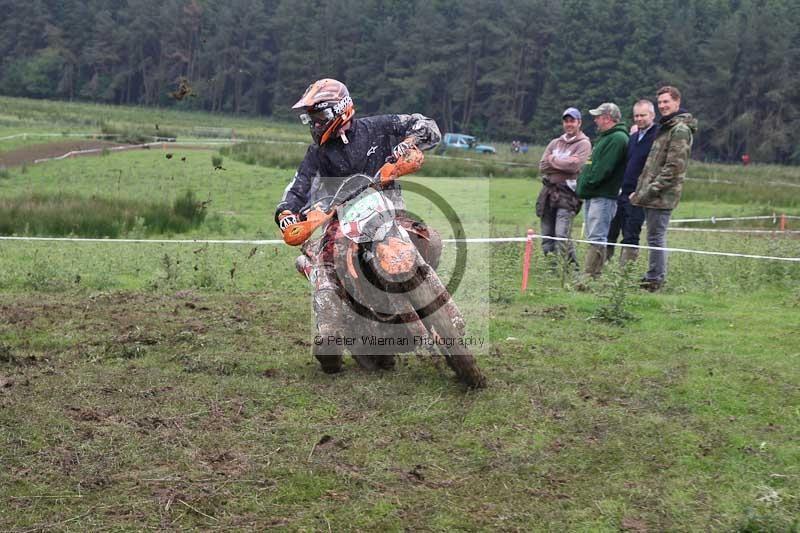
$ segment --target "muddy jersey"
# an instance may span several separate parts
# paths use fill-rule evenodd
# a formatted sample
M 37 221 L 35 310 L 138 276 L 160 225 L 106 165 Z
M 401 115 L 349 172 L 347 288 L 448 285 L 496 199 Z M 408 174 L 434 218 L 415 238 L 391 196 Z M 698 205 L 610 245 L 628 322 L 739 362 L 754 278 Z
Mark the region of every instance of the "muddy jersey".
M 405 115 L 384 115 L 353 119 L 346 133 L 349 142 L 345 144 L 339 136 L 320 146 L 315 144 L 310 146 L 294 177 L 285 189 L 283 196 L 276 209 L 276 215 L 282 211 L 300 212 L 319 198 L 335 193 L 343 178 L 359 173 L 374 176 L 392 153 L 392 148 L 407 137 L 413 136 L 419 149 L 426 150 L 438 145 L 441 135 L 435 121 L 420 114 Z M 399 200 L 399 185 L 396 181 L 387 189 L 393 191 L 388 196 Z

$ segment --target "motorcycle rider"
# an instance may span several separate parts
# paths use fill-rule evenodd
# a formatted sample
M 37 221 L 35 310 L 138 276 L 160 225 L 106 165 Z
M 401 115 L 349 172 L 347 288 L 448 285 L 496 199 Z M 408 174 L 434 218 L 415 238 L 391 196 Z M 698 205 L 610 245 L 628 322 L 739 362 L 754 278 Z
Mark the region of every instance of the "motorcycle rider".
M 394 114 L 354 118 L 355 108 L 347 87 L 340 81 L 327 78 L 313 82 L 292 109 L 301 110 L 300 120 L 309 126 L 313 141 L 292 180 L 287 186 L 275 212 L 275 221 L 282 232 L 289 226 L 300 221 L 300 214 L 320 197 L 334 192 L 343 179 L 355 174 L 375 175 L 388 158 L 402 156 L 412 145 L 424 150 L 435 147 L 442 138 L 435 121 L 420 114 Z M 314 264 L 314 308 L 317 331 L 313 353 L 326 373 L 336 373 L 342 369 L 342 346 L 336 342 L 326 342 L 330 337 L 338 337 L 344 329 L 343 299 L 334 264 L 338 222 L 334 219 L 327 227 L 319 245 Z M 441 250 L 441 242 L 437 234 L 420 223 L 406 217 L 399 183 L 394 182 L 383 189 L 398 210 L 397 219 L 408 230 L 426 261 L 434 267 Z

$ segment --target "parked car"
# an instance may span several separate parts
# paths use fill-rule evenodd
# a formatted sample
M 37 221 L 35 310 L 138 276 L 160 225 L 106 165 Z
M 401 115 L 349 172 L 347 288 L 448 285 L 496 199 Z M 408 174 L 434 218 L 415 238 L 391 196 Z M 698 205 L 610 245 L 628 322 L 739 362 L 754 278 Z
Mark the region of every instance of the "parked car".
M 496 149 L 491 145 L 478 144 L 477 139 L 473 136 L 455 133 L 446 133 L 443 138 L 441 145 L 440 145 L 443 151 L 449 149 L 460 149 L 473 151 L 481 153 L 487 153 L 492 154 L 496 153 Z

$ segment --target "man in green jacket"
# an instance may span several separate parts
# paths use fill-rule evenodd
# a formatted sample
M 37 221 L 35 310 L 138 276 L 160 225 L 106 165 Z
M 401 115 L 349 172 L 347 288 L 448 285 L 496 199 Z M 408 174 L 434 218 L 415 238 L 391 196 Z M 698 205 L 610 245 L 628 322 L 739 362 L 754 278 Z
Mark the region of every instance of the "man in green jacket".
M 630 196 L 631 204 L 644 208 L 647 228 L 647 240 L 650 247 L 665 248 L 667 227 L 673 210 L 678 204 L 681 194 L 694 136 L 697 130 L 697 121 L 685 110 L 681 108 L 681 94 L 675 87 L 665 86 L 657 91 L 657 105 L 661 115 L 659 132 L 655 138 L 634 192 Z M 667 266 L 667 256 L 664 250 L 650 249 L 649 254 L 649 269 L 642 280 L 641 287 L 654 292 L 660 290 L 666 278 Z
M 600 275 L 606 258 L 606 244 L 610 224 L 616 212 L 618 196 L 625 168 L 627 147 L 629 139 L 627 129 L 621 121 L 621 111 L 615 103 L 604 103 L 595 109 L 590 110 L 599 133 L 595 141 L 590 159 L 584 167 L 578 179 L 576 195 L 585 200 L 584 214 L 586 238 L 593 243 L 588 250 L 585 263 L 585 274 L 595 278 Z

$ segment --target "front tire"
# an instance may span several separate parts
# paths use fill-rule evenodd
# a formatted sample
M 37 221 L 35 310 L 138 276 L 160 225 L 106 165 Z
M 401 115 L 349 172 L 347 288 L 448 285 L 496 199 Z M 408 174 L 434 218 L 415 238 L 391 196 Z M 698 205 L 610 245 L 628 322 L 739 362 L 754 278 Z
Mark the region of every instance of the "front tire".
M 412 292 L 415 309 L 420 313 L 433 302 L 442 303 L 439 307 L 426 316 L 420 317 L 435 341 L 437 347 L 461 382 L 472 388 L 484 388 L 486 384 L 486 378 L 479 368 L 471 352 L 464 343 L 463 318 L 448 292 L 434 271 L 428 267 L 423 267 L 417 275 L 424 276 L 418 288 Z

